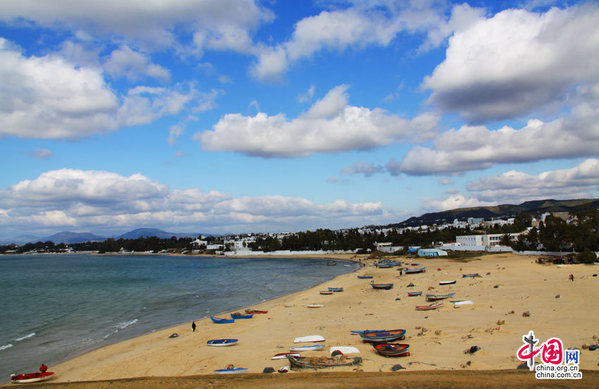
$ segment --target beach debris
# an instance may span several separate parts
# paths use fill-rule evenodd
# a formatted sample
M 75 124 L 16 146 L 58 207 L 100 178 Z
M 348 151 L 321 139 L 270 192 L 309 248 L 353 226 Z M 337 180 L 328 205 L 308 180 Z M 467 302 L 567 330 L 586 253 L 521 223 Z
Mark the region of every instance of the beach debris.
M 599 349 L 599 345 L 592 345 L 588 346 L 588 349 L 591 351 L 596 351 L 594 350 Z
M 432 286 L 428 287 L 428 290 L 432 290 L 436 288 L 433 287 Z
M 582 347 L 582 349 L 586 350 L 590 347 L 586 344 L 584 344 L 580 347 Z
M 394 299 L 396 300 L 394 301 L 397 301 L 402 300 L 400 299 L 402 298 L 398 297 Z
M 443 330 L 439 329 L 435 331 L 435 335 L 440 336 L 442 333 L 442 331 Z
M 499 288 L 499 285 L 494 285 L 494 288 Z
M 408 287 L 412 287 L 416 286 L 412 283 L 411 283 L 406 286 Z
M 527 362 L 522 362 L 522 363 L 518 365 L 516 369 L 521 370 L 529 370 L 529 368 L 527 364 Z
M 507 313 L 508 314 L 515 314 L 515 312 L 516 311 L 512 310 Z
M 289 366 L 284 366 L 282 367 L 277 370 L 279 374 L 280 373 L 287 373 L 289 370 Z
M 462 368 L 466 368 L 470 366 L 471 366 L 472 361 L 471 363 L 471 361 L 467 361 L 467 362 L 460 365 Z
M 559 299 L 561 297 L 560 294 L 558 294 L 554 297 L 557 299 Z
M 407 369 L 399 364 L 396 364 L 391 367 L 391 371 L 398 371 L 404 369 Z
M 491 275 L 491 272 L 487 272 L 486 275 Z
M 267 374 L 274 373 L 275 371 L 273 367 L 265 367 L 262 372 L 263 374 Z
M 465 350 L 464 353 L 467 354 L 474 354 L 482 348 L 476 345 L 475 346 L 471 346 L 470 348 Z
M 530 317 L 530 312 L 528 311 L 526 311 L 522 313 L 522 316 L 525 317 Z
M 497 325 L 503 325 L 505 324 L 505 320 L 498 320 L 497 323 Z
M 177 333 L 174 333 L 170 335 L 169 338 L 175 338 L 179 336 Z

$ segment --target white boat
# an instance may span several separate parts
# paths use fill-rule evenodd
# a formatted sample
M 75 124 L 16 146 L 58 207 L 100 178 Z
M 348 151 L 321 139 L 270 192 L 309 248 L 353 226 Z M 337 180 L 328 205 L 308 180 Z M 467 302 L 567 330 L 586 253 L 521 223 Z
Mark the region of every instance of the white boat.
M 307 307 L 310 308 L 319 308 L 324 307 L 324 304 L 308 304 Z
M 474 304 L 473 301 L 467 300 L 463 301 L 458 301 L 452 302 L 454 305 L 454 307 L 458 307 L 464 305 L 470 305 Z
M 440 280 L 439 285 L 447 285 L 456 284 L 456 280 L 449 280 L 447 281 L 441 281 Z
M 289 355 L 291 356 L 298 357 L 301 355 L 298 353 L 294 353 L 289 352 L 285 353 L 279 353 L 274 355 L 271 359 L 274 360 L 283 359 L 287 359 L 288 354 Z
M 325 346 L 321 344 L 321 345 L 300 346 L 296 346 L 290 347 L 290 352 L 297 352 L 312 351 L 316 351 L 323 350 Z
M 294 339 L 294 343 L 298 343 L 317 342 L 324 342 L 325 338 L 323 336 L 319 335 L 310 335 L 308 336 L 298 337 Z
M 330 352 L 331 356 L 335 351 L 338 351 L 345 355 L 345 354 L 360 353 L 360 352 L 357 348 L 350 346 L 334 346 L 330 347 Z

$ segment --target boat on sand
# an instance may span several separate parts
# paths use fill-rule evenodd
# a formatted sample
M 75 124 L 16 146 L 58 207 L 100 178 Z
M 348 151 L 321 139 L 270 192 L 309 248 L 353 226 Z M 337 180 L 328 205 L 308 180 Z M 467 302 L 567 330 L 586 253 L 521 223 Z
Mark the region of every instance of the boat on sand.
M 214 323 L 219 324 L 223 324 L 234 323 L 235 319 L 234 318 L 230 319 L 221 318 L 213 316 L 211 316 L 211 319 Z
M 363 341 L 364 342 L 372 343 L 383 342 L 389 342 L 397 340 L 403 340 L 405 337 L 406 329 L 394 329 L 394 330 L 375 332 L 367 332 L 359 334 Z
M 213 339 L 207 341 L 207 345 L 210 346 L 217 347 L 221 347 L 232 346 L 238 343 L 238 339 Z
M 375 351 L 379 354 L 386 357 L 402 357 L 410 355 L 409 348 L 409 344 L 387 343 L 380 343 L 376 344 L 373 344 Z
M 329 357 L 301 357 L 287 356 L 292 369 L 313 369 L 330 368 L 338 366 L 346 366 L 359 365 L 363 362 L 361 357 L 347 358 L 343 356 Z
M 53 378 L 55 373 L 47 371 L 45 372 L 39 372 L 19 374 L 15 375 L 11 375 L 11 383 L 33 383 L 45 381 Z
M 422 306 L 416 306 L 416 310 L 419 311 L 425 311 L 434 310 L 439 308 L 444 305 L 442 304 L 444 303 L 435 303 L 437 304 L 433 304 Z
M 393 288 L 393 283 L 371 283 L 372 288 L 377 289 L 389 290 Z

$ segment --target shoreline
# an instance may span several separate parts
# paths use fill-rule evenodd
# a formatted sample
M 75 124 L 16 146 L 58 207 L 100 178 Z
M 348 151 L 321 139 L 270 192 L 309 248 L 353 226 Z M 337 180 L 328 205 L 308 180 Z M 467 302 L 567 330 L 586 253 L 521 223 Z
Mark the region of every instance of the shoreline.
M 359 261 L 352 259 L 356 255 L 352 254 L 329 254 L 326 257 L 315 254 L 301 255 L 253 256 L 249 257 L 242 255 L 219 256 L 203 254 L 184 254 L 162 253 L 113 253 L 99 254 L 96 252 L 84 252 L 83 254 L 98 255 L 113 255 L 117 256 L 144 255 L 169 256 L 180 257 L 209 258 L 237 258 L 260 259 L 299 259 L 308 258 L 313 259 L 332 260 L 359 264 Z M 103 349 L 139 338 L 147 337 L 158 332 L 165 332 L 185 326 L 191 325 L 191 322 L 183 322 L 154 329 L 149 332 L 143 333 L 124 340 L 120 340 L 83 351 L 57 362 L 54 366 L 59 366 L 86 355 Z M 319 286 L 333 280 L 339 276 L 292 293 L 278 296 L 262 301 L 255 303 L 253 307 L 261 306 L 266 303 L 285 298 Z M 215 313 L 214 316 L 220 316 L 237 311 L 243 311 L 251 306 L 243 306 L 232 310 Z M 194 319 L 195 322 L 206 321 L 210 322 L 210 315 Z M 361 268 L 358 268 L 342 275 L 351 274 L 356 272 Z M 56 253 L 43 253 L 38 255 L 53 255 Z M 347 255 L 352 255 L 352 258 L 346 258 Z M 81 254 L 83 253 L 80 252 L 72 254 Z M 54 379 L 50 382 L 56 382 Z M 62 381 L 56 380 L 57 383 Z
M 591 343 L 599 321 L 599 316 L 582 305 L 572 304 L 577 293 L 562 292 L 562 300 L 556 300 L 550 295 L 555 308 L 524 304 L 533 314 L 528 318 L 520 317 L 522 303 L 512 289 L 523 289 L 518 284 L 529 275 L 530 286 L 525 288 L 531 296 L 520 296 L 520 300 L 533 299 L 536 291 L 544 301 L 551 282 L 560 289 L 569 288 L 582 292 L 589 297 L 599 298 L 599 282 L 586 274 L 599 270 L 592 265 L 565 269 L 534 264 L 534 258 L 500 254 L 472 258 L 466 262 L 448 259 L 416 259 L 428 267 L 424 274 L 397 277 L 397 270 L 363 267 L 305 290 L 256 304 L 251 308 L 269 310 L 268 315 L 257 315 L 251 320 L 238 320 L 235 324 L 215 325 L 207 318 L 196 321 L 198 328 L 195 334 L 191 332 L 190 323 L 185 323 L 106 346 L 70 359 L 53 367 L 58 377 L 51 382 L 111 380 L 139 377 L 209 375 L 230 363 L 248 368 L 248 373 L 260 373 L 265 366 L 281 367 L 286 361 L 271 361 L 270 356 L 286 350 L 296 336 L 321 333 L 327 338 L 326 345 L 350 345 L 359 347 L 364 363 L 361 369 L 366 372 L 388 371 L 391 366 L 398 363 L 412 371 L 446 370 L 450 371 L 505 370 L 515 369 L 519 362 L 514 356 L 523 335 L 532 328 L 539 338 L 560 337 L 564 342 L 564 347 L 581 347 L 582 343 Z M 459 278 L 455 286 L 456 297 L 476 300 L 474 306 L 455 309 L 447 302 L 439 311 L 415 312 L 414 305 L 423 303 L 423 299 L 406 297 L 408 280 L 424 291 L 429 287 L 439 289 L 447 287 L 432 286 L 442 279 L 481 270 L 482 279 L 468 280 Z M 380 327 L 407 328 L 407 341 L 414 351 L 410 358 L 385 359 L 372 352 L 372 347 L 349 335 L 349 330 Z M 395 281 L 397 286 L 389 292 L 376 292 L 363 280 L 357 279 L 356 274 L 372 273 L 376 282 Z M 241 339 L 239 345 L 222 349 L 206 347 L 205 340 L 218 337 L 233 337 Z M 597 370 L 597 356 L 582 349 L 581 369 Z M 328 283 L 332 286 L 344 286 L 346 291 L 332 296 L 320 296 L 317 291 Z M 471 343 L 482 345 L 482 350 L 475 355 L 465 356 L 463 352 Z M 579 326 L 572 311 L 583 312 L 589 323 Z M 366 258 L 346 253 L 344 258 L 333 259 L 357 262 Z M 560 318 L 562 326 L 571 328 L 568 334 L 550 319 L 552 315 Z M 568 284 L 565 271 L 576 273 L 577 283 Z M 324 302 L 325 308 L 307 310 L 306 304 Z M 519 310 L 511 316 L 505 308 L 512 304 Z M 174 340 L 167 337 L 174 331 L 180 336 Z M 335 371 L 352 371 L 351 368 L 336 368 Z M 496 319 L 505 319 L 502 325 L 495 324 Z M 498 294 L 500 298 L 491 299 L 491 294 Z M 325 351 L 313 355 L 329 354 Z M 494 314 L 489 322 L 489 312 Z

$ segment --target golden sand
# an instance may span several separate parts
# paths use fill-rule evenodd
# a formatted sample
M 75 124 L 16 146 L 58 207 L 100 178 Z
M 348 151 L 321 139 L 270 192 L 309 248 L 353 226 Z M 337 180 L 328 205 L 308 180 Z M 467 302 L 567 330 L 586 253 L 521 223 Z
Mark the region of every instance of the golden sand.
M 196 321 L 196 332 L 191 331 L 191 322 L 108 346 L 91 352 L 52 367 L 57 376 L 54 382 L 110 380 L 138 377 L 178 377 L 210 374 L 230 364 L 248 369 L 248 373 L 261 373 L 265 367 L 279 368 L 288 364 L 287 360 L 270 360 L 274 354 L 289 351 L 295 337 L 318 334 L 326 338 L 326 351 L 314 351 L 305 355 L 328 355 L 329 346 L 353 346 L 358 348 L 363 361 L 360 372 L 355 372 L 355 367 L 338 367 L 333 371 L 360 374 L 371 372 L 390 372 L 393 365 L 399 364 L 406 369 L 397 373 L 438 370 L 471 372 L 479 377 L 478 370 L 514 370 L 521 363 L 516 357 L 516 351 L 522 344 L 522 336 L 532 330 L 541 343 L 554 336 L 562 340 L 565 348 L 575 347 L 581 349 L 580 369 L 599 370 L 599 351 L 584 350 L 582 345 L 599 344 L 599 277 L 592 277 L 599 269 L 598 265 L 581 265 L 561 266 L 535 264 L 535 258 L 506 254 L 495 254 L 471 259 L 467 262 L 448 259 L 400 259 L 422 263 L 427 269 L 426 273 L 400 276 L 396 268 L 382 269 L 367 266 L 310 289 L 256 305 L 251 308 L 268 310 L 268 314 L 258 314 L 248 320 L 238 320 L 233 324 L 213 324 L 209 318 Z M 407 330 L 405 342 L 410 344 L 410 357 L 386 358 L 375 353 L 371 345 L 362 343 L 359 336 L 350 334 L 350 330 L 403 328 Z M 417 312 L 414 306 L 427 304 L 424 295 L 456 292 L 452 300 L 471 300 L 474 304 L 455 308 L 447 299 L 439 310 Z M 230 347 L 207 347 L 207 340 L 216 338 L 238 338 L 240 344 Z M 395 283 L 392 290 L 374 290 L 367 279 L 358 279 L 356 275 L 373 275 L 376 283 Z M 326 296 L 318 292 L 329 287 L 343 287 L 345 291 Z M 465 273 L 480 273 L 481 278 L 462 278 Z M 438 281 L 457 280 L 455 285 L 440 286 Z M 423 291 L 421 297 L 408 297 L 408 291 Z M 288 377 L 300 374 L 292 372 L 286 375 L 275 374 L 268 377 Z M 464 353 L 473 346 L 481 347 L 473 354 Z M 323 304 L 323 308 L 306 308 L 312 303 Z M 588 372 L 585 382 L 598 375 Z M 569 274 L 574 274 L 574 283 L 567 278 Z M 177 338 L 168 338 L 173 333 L 179 333 Z M 527 377 L 535 375 L 531 372 L 525 371 Z

